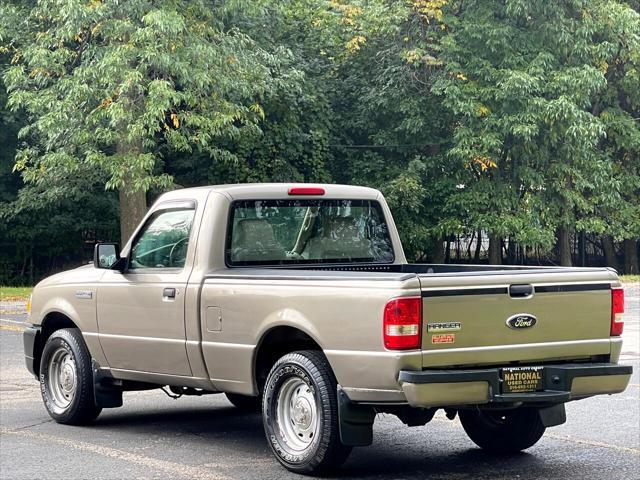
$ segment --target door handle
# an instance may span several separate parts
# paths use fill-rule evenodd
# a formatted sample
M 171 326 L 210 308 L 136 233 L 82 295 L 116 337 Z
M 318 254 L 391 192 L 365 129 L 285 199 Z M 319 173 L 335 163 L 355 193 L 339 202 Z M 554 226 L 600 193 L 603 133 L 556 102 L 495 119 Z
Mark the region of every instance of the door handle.
M 176 295 L 176 289 L 174 288 L 164 288 L 163 293 L 163 298 L 166 299 L 175 299 Z
M 512 298 L 528 298 L 534 294 L 534 289 L 532 285 L 528 284 L 513 284 L 515 285 L 510 285 L 509 289 L 509 293 Z

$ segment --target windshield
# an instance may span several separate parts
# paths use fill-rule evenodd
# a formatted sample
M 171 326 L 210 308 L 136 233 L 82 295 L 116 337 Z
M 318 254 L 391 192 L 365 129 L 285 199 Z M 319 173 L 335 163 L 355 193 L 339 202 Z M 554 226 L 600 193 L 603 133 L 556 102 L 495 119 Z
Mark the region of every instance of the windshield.
M 233 202 L 231 209 L 226 249 L 227 264 L 231 266 L 336 263 L 356 262 L 391 263 L 394 259 L 393 249 L 382 210 L 378 202 L 365 200 L 252 200 Z

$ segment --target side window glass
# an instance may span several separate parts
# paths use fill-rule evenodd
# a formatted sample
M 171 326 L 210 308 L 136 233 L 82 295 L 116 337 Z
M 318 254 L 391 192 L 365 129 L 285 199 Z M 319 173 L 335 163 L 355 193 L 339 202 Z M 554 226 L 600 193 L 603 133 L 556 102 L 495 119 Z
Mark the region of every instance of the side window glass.
M 182 268 L 185 264 L 191 227 L 195 211 L 194 209 L 174 209 L 159 211 L 153 214 L 133 244 L 129 269 L 149 268 Z

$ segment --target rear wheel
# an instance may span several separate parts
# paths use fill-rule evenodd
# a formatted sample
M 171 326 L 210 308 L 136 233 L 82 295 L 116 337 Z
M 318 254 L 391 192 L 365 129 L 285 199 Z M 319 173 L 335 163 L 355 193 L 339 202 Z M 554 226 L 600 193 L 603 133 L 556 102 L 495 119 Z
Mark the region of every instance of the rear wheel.
M 515 453 L 533 446 L 544 434 L 545 428 L 536 409 L 528 408 L 519 408 L 514 410 L 504 411 L 476 410 L 460 410 L 459 415 L 463 428 L 472 441 L 481 448 L 493 453 L 504 454 Z
M 353 448 L 341 444 L 339 432 L 336 380 L 324 355 L 317 351 L 299 351 L 284 356 L 278 360 L 270 372 L 265 385 L 263 404 L 263 419 L 266 436 L 272 451 L 281 464 L 291 471 L 299 473 L 310 473 L 324 471 L 340 466 L 346 459 Z
M 69 328 L 55 331 L 48 339 L 41 355 L 40 372 L 40 384 L 42 397 L 46 408 L 50 416 L 58 423 L 77 425 L 89 423 L 100 415 L 101 409 L 95 405 L 91 358 L 79 329 Z
M 240 410 L 247 412 L 254 413 L 259 413 L 261 405 L 261 400 L 260 396 L 249 396 L 231 393 L 225 393 L 227 398 L 234 406 Z

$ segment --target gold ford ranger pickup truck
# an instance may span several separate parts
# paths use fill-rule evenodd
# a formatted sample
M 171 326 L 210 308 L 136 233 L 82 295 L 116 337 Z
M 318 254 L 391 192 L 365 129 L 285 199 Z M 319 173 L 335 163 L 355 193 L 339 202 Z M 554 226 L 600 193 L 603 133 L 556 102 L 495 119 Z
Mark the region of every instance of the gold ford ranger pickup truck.
M 608 268 L 576 268 L 417 264 L 407 263 L 390 211 L 380 191 L 364 187 L 309 184 L 249 184 L 175 190 L 160 197 L 121 251 L 115 243 L 96 244 L 94 263 L 49 277 L 37 285 L 32 296 L 29 327 L 23 335 L 27 367 L 39 380 L 44 404 L 52 418 L 62 424 L 87 424 L 104 409 L 122 406 L 122 391 L 168 387 L 176 396 L 224 393 L 237 408 L 261 412 L 267 441 L 279 462 L 293 472 L 312 473 L 341 465 L 354 446 L 370 445 L 376 413 L 396 414 L 407 426 L 424 425 L 442 408 L 452 420 L 457 414 L 466 433 L 480 448 L 506 454 L 533 446 L 547 428 L 566 422 L 564 403 L 595 395 L 622 392 L 629 382 L 632 367 L 619 364 L 624 296 L 616 271 Z

